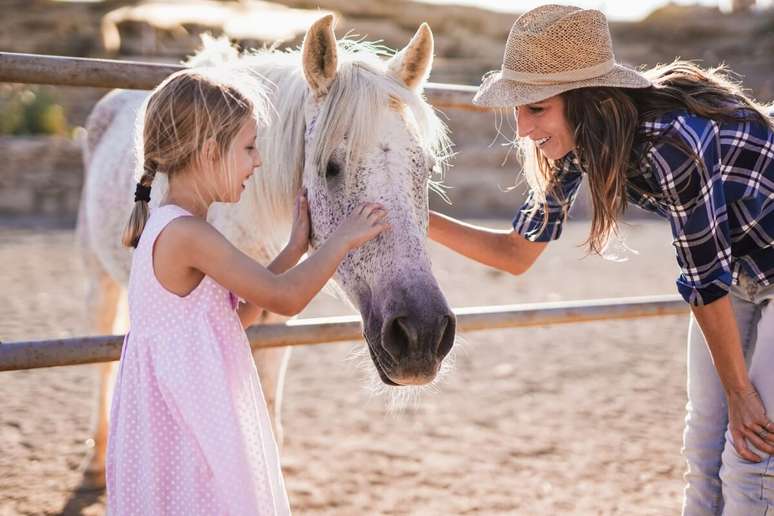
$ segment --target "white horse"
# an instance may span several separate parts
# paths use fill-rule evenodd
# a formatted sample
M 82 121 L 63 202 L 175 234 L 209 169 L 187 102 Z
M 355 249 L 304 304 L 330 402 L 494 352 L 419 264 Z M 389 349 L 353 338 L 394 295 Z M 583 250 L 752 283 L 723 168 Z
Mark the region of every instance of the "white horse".
M 257 139 L 264 166 L 255 173 L 239 204 L 212 206 L 208 220 L 238 247 L 260 262 L 267 263 L 289 232 L 294 195 L 302 185 L 308 189 L 314 249 L 356 205 L 365 200 L 382 202 L 388 209 L 391 230 L 346 256 L 333 279 L 361 314 L 368 348 L 379 377 L 388 385 L 417 385 L 431 382 L 454 342 L 455 319 L 433 276 L 425 247 L 428 218 L 428 187 L 435 186 L 431 178 L 448 154 L 449 143 L 446 128 L 420 94 L 432 65 L 433 39 L 429 27 L 424 23 L 404 49 L 385 62 L 373 46 L 345 40 L 336 42 L 332 15 L 318 20 L 308 31 L 300 52 L 263 51 L 240 56 L 232 47 L 212 42 L 189 63 L 194 66 L 217 64 L 257 72 L 270 90 L 276 117 Z M 120 235 L 130 212 L 137 165 L 133 141 L 140 109 L 148 92 L 115 91 L 98 102 L 87 122 L 88 136 L 84 156 L 87 171 L 77 229 L 90 279 L 89 312 L 93 330 L 101 334 L 113 331 L 122 290 L 128 279 L 131 253 L 120 244 Z M 279 443 L 282 439 L 280 412 L 283 379 L 289 354 L 287 348 L 256 350 L 254 357 Z M 102 487 L 113 364 L 103 366 L 94 446 L 84 477 L 84 487 Z M 154 181 L 151 209 L 159 202 L 166 187 L 161 176 Z

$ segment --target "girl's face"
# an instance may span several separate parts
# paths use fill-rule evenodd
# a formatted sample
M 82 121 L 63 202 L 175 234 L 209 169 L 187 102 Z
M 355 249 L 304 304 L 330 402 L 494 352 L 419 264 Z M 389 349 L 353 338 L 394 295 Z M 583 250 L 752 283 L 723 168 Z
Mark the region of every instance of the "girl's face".
M 545 157 L 551 160 L 557 160 L 562 158 L 575 148 L 574 136 L 565 115 L 565 102 L 561 94 L 536 103 L 515 107 L 514 112 L 516 120 L 518 138 L 530 138 Z
M 228 182 L 221 191 L 228 193 L 227 198 L 221 202 L 238 202 L 246 186 L 247 181 L 253 174 L 255 169 L 261 166 L 262 162 L 256 146 L 257 128 L 256 122 L 251 118 L 243 124 L 237 133 L 231 145 L 227 157 L 227 163 L 232 169 L 233 178 Z

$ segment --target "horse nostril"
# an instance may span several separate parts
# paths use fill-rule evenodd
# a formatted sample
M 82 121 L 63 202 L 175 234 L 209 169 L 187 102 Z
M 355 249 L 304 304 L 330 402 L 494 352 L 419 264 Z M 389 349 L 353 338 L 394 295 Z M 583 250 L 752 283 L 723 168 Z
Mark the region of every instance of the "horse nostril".
M 439 325 L 439 340 L 436 355 L 439 359 L 445 357 L 449 352 L 454 344 L 456 325 L 456 319 L 452 316 L 443 316 Z
M 407 356 L 406 354 L 427 353 L 434 355 L 439 359 L 444 357 L 453 347 L 455 336 L 456 320 L 453 315 L 445 315 L 436 319 L 434 324 L 429 321 L 425 323 L 427 327 L 423 332 L 420 327 L 421 322 L 414 318 L 403 316 L 396 317 L 385 324 L 383 333 L 382 346 L 392 359 L 399 362 Z
M 396 362 L 400 360 L 407 350 L 415 346 L 418 340 L 418 332 L 410 319 L 404 316 L 400 316 L 394 318 L 385 325 L 382 342 L 383 347 Z

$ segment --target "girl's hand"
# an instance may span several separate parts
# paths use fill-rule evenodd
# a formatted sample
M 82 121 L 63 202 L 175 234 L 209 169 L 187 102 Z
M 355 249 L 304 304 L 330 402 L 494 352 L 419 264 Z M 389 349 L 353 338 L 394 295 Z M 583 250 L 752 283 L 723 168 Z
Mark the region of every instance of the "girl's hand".
M 755 388 L 751 385 L 747 391 L 728 394 L 729 430 L 731 434 L 736 451 L 742 458 L 754 462 L 760 462 L 762 458 L 750 450 L 748 443 L 752 444 L 759 450 L 768 454 L 774 453 L 774 424 L 768 419 L 762 402 Z
M 341 238 L 346 245 L 350 250 L 358 247 L 367 241 L 372 239 L 389 227 L 385 220 L 386 212 L 381 204 L 377 203 L 364 203 L 357 207 L 354 211 L 339 227 L 333 235 L 337 238 Z
M 302 188 L 295 198 L 292 227 L 291 232 L 287 247 L 295 253 L 300 258 L 308 249 L 310 237 L 310 223 L 308 202 L 306 189 Z

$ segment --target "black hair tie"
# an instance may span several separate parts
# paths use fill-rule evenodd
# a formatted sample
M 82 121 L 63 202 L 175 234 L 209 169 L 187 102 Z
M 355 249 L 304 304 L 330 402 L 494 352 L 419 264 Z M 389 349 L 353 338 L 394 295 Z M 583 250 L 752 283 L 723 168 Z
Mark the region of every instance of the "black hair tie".
M 145 186 L 138 182 L 136 186 L 134 197 L 134 202 L 146 202 L 146 203 L 150 202 L 150 198 L 151 186 Z

